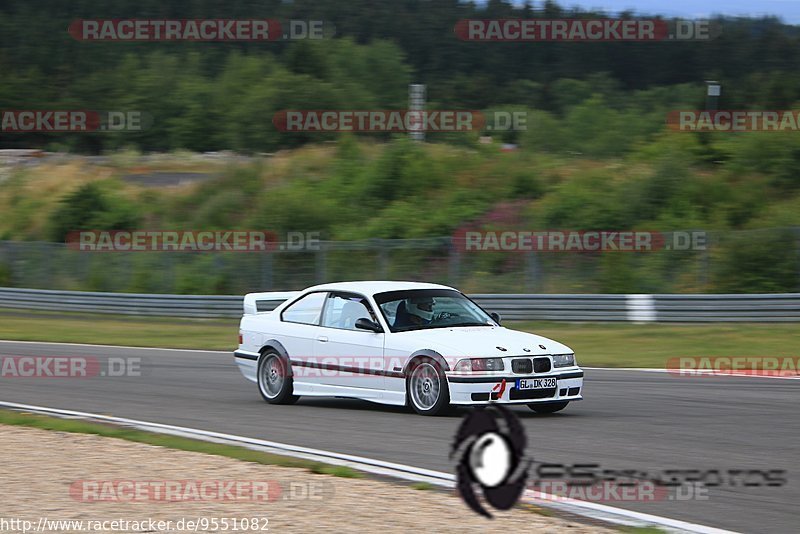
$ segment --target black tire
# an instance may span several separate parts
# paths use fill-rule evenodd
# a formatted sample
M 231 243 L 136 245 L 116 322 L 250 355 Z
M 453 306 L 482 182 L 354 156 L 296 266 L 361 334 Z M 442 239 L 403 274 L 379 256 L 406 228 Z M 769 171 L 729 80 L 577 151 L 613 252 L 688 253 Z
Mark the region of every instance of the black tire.
M 420 415 L 433 416 L 444 414 L 449 411 L 450 407 L 449 389 L 446 377 L 441 367 L 433 358 L 421 357 L 413 361 L 408 369 L 406 380 L 407 403 Z M 412 384 L 418 381 L 421 382 L 415 386 L 420 388 L 412 392 Z M 438 392 L 434 397 L 433 391 Z M 423 399 L 429 401 L 424 403 Z
M 564 409 L 569 403 L 569 401 L 563 401 L 561 402 L 530 404 L 527 405 L 530 409 L 537 413 L 542 414 L 550 414 Z
M 293 394 L 293 383 L 292 378 L 289 373 L 289 368 L 287 360 L 277 352 L 273 350 L 266 350 L 259 359 L 257 369 L 257 382 L 259 391 L 264 400 L 271 404 L 294 404 L 300 397 Z M 268 375 L 275 377 L 275 381 L 268 379 Z M 275 371 L 275 376 L 270 372 Z

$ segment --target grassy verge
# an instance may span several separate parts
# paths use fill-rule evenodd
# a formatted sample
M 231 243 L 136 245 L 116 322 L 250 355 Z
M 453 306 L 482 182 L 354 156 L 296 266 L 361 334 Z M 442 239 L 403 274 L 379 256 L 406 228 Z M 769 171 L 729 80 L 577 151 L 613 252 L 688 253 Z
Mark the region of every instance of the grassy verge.
M 659 324 L 543 323 L 522 322 L 506 324 L 511 328 L 534 332 L 567 344 L 575 350 L 580 364 L 586 366 L 631 367 L 664 367 L 669 358 L 685 356 L 797 356 L 797 326 L 792 324 L 747 324 L 669 325 Z M 0 310 L 0 339 L 10 340 L 63 342 L 217 350 L 234 350 L 238 331 L 238 319 L 180 319 L 81 314 L 55 314 L 43 312 Z
M 153 433 L 122 427 L 72 419 L 65 419 L 0 409 L 0 425 L 20 426 L 73 433 L 90 434 L 175 449 L 226 457 L 244 461 L 268 465 L 306 469 L 314 473 L 350 478 L 359 478 L 363 476 L 361 472 L 345 466 L 338 466 L 257 451 L 241 447 L 207 442 L 180 437 Z
M 32 311 L 0 310 L 0 339 L 22 341 L 35 341 L 85 343 L 150 347 L 160 347 L 213 350 L 232 350 L 237 347 L 238 319 L 201 319 L 151 318 L 130 316 L 71 313 L 54 313 Z
M 799 356 L 796 324 L 727 324 L 687 325 L 651 324 L 647 325 L 621 324 L 520 323 L 512 326 L 563 342 L 574 350 L 579 364 L 585 366 L 620 367 L 641 367 L 664 368 L 669 358 L 690 356 Z

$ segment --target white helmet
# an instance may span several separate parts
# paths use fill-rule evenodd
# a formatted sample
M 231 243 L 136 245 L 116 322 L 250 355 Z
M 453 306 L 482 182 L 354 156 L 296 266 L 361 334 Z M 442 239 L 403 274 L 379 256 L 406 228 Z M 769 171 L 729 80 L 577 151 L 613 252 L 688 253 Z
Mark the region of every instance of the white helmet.
M 433 316 L 433 309 L 434 299 L 431 297 L 413 297 L 406 299 L 406 309 L 409 314 L 417 316 L 427 321 L 431 320 Z

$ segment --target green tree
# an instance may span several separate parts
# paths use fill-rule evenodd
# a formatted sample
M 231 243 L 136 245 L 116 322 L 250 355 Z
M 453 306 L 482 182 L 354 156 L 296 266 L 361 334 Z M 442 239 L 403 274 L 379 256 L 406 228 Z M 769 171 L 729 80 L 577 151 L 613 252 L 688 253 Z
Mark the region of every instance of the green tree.
M 134 206 L 105 192 L 97 183 L 93 182 L 81 186 L 61 200 L 58 208 L 52 212 L 49 218 L 50 238 L 54 241 L 62 243 L 70 232 L 85 230 L 119 230 L 136 228 L 140 221 Z

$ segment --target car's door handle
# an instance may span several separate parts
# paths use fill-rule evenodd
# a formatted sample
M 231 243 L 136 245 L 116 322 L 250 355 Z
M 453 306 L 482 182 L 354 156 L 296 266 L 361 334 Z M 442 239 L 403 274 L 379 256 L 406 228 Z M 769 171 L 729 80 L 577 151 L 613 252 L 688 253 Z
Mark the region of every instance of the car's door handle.
M 321 336 L 316 339 L 321 342 L 328 342 L 328 337 L 325 336 Z

